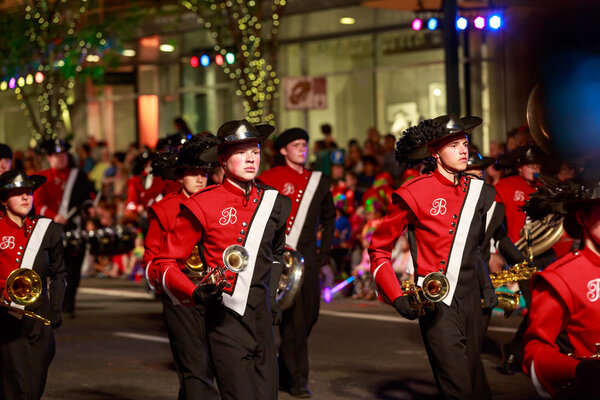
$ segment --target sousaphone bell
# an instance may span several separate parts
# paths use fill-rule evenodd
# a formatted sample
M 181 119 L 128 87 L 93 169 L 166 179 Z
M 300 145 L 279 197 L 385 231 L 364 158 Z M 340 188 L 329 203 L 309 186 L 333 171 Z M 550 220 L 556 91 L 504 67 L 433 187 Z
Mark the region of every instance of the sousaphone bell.
M 18 268 L 10 273 L 6 280 L 5 293 L 12 302 L 18 305 L 25 306 L 35 303 L 42 292 L 42 281 L 39 275 L 31 269 L 25 268 Z M 43 317 L 30 311 L 15 307 L 0 300 L 0 306 L 8 309 L 12 312 L 42 321 L 46 325 L 50 325 L 50 321 Z M 1 297 L 4 301 L 4 296 Z
M 298 251 L 290 250 L 285 250 L 283 254 L 283 269 L 277 290 L 276 297 L 277 302 L 281 309 L 285 310 L 291 307 L 299 293 L 302 285 L 304 269 L 304 259 Z

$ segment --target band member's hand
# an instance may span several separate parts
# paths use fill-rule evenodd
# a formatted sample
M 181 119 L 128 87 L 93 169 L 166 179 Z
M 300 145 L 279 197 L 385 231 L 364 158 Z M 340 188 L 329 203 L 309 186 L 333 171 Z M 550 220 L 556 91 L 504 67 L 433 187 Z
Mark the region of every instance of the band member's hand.
M 197 286 L 193 293 L 193 300 L 195 304 L 200 305 L 208 305 L 217 303 L 222 300 L 222 287 L 219 287 L 213 284 L 203 284 Z
M 578 383 L 581 389 L 587 394 L 596 393 L 598 387 L 597 383 L 600 376 L 600 359 L 585 359 L 580 361 L 576 368 L 576 375 Z
M 67 220 L 65 217 L 60 214 L 56 214 L 54 218 L 53 219 L 54 222 L 61 224 L 66 224 Z
M 273 325 L 279 325 L 281 322 L 282 315 L 282 311 L 275 297 L 270 297 L 270 302 L 271 310 L 273 318 Z
M 62 317 L 62 313 L 61 311 L 53 310 L 55 311 L 50 311 L 48 318 L 50 320 L 50 324 L 52 328 L 56 329 L 60 327 L 61 326 L 63 322 Z
M 401 296 L 394 300 L 393 305 L 399 314 L 408 319 L 411 320 L 418 318 L 418 312 L 410 307 L 413 301 L 412 296 Z
M 497 296 L 495 292 L 492 287 L 490 288 L 484 288 L 482 295 L 483 304 L 483 308 L 488 309 L 492 309 L 496 307 L 498 305 L 499 301 Z

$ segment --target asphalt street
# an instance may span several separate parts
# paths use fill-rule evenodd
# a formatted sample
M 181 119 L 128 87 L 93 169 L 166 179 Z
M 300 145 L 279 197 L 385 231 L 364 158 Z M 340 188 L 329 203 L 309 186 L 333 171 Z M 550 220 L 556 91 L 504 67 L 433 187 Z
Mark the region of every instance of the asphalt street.
M 63 326 L 56 331 L 57 351 L 49 372 L 44 399 L 94 400 L 111 399 L 177 399 L 178 383 L 162 318 L 162 304 L 151 295 L 138 283 L 124 280 L 88 278 L 83 280 L 77 299 L 76 318 L 65 320 Z M 375 301 L 360 301 L 335 297 L 331 303 L 323 303 L 319 320 L 309 340 L 311 373 L 309 386 L 315 399 L 435 399 L 436 390 L 417 324 L 403 319 L 392 308 Z M 512 317 L 507 320 L 493 316 L 483 354 L 484 363 L 494 399 L 538 399 L 528 377 L 520 373 L 510 376 L 503 375 L 496 370 L 500 360 L 499 346 L 511 338 L 520 321 L 520 317 Z M 293 398 L 288 394 L 280 391 L 280 399 L 287 400 Z

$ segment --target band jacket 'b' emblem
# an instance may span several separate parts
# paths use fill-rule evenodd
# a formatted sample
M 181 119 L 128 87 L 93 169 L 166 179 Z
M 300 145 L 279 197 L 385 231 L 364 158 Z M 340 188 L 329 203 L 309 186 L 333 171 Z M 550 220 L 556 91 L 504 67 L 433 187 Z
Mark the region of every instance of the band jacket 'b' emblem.
M 514 194 L 513 201 L 518 202 L 526 201 L 525 200 L 525 196 L 524 192 L 517 190 Z
M 229 207 L 224 209 L 221 211 L 222 216 L 219 220 L 220 225 L 235 224 L 237 221 L 237 210 L 233 207 Z
M 587 293 L 587 297 L 589 301 L 593 302 L 597 301 L 600 297 L 600 279 L 594 279 L 590 281 L 589 281 L 587 285 L 589 292 Z
M 446 205 L 446 200 L 443 198 L 438 198 L 434 200 L 432 204 L 432 208 L 430 210 L 431 215 L 435 216 L 438 215 L 443 215 L 447 212 Z
M 284 195 L 289 196 L 295 193 L 295 186 L 292 184 L 294 183 L 287 182 L 289 183 L 285 183 L 283 188 L 281 192 Z
M 15 245 L 15 238 L 12 236 L 4 236 L 3 238 L 2 236 L 2 241 L 0 243 L 0 250 L 11 249 L 13 249 Z

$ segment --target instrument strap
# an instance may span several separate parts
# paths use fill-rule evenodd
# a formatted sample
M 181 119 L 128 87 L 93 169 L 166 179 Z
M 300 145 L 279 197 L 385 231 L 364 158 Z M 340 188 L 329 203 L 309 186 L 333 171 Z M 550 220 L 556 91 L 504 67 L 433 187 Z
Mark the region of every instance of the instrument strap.
M 286 237 L 286 246 L 296 251 L 297 246 L 307 215 L 311 203 L 319 184 L 322 174 L 320 171 L 312 171 L 311 175 L 304 192 L 293 224 L 289 234 Z
M 38 218 L 25 248 L 23 256 L 19 267 L 24 268 L 33 269 L 34 263 L 42 243 L 44 237 L 51 222 L 51 219 L 47 218 Z M 16 304 L 11 302 L 11 306 L 22 309 L 26 306 Z M 13 315 L 20 319 L 22 315 L 14 313 L 11 315 Z
M 65 216 L 68 214 L 69 206 L 71 198 L 73 188 L 79 171 L 77 168 L 73 168 L 70 172 L 68 177 L 58 211 L 58 214 Z

